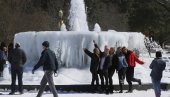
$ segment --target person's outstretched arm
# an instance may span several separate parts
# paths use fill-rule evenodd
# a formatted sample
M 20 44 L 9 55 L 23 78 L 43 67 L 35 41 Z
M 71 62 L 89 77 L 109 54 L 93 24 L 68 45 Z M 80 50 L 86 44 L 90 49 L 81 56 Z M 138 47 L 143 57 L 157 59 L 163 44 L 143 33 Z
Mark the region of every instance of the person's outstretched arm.
M 89 49 L 83 48 L 84 52 L 89 56 L 92 58 L 93 53 L 88 50 Z
M 46 60 L 46 55 L 47 57 L 46 53 L 42 52 L 41 56 L 37 64 L 33 67 L 33 71 L 37 70 L 38 68 L 44 64 Z
M 96 43 L 94 39 L 93 41 L 94 45 L 94 47 L 99 49 L 100 53 L 102 53 L 102 52 Z
M 132 53 L 134 57 L 136 62 L 142 65 L 145 63 L 139 59 L 134 53 Z

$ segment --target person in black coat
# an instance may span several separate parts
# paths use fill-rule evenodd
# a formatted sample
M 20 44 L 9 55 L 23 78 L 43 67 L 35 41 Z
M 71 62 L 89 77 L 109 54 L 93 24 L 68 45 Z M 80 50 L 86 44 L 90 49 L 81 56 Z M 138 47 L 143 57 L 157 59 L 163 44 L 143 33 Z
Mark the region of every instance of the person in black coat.
M 116 53 L 115 54 L 115 49 L 116 48 L 112 47 L 111 46 L 109 54 L 110 58 L 110 63 L 109 64 L 108 71 L 109 85 L 109 92 L 112 93 L 113 93 L 114 86 L 113 85 L 113 79 L 112 78 L 116 69 L 117 69 L 118 61 L 118 57 Z
M 27 58 L 26 60 L 26 55 L 24 51 L 21 49 L 20 48 L 20 44 L 18 43 L 15 44 L 15 49 L 13 49 L 10 53 L 8 57 L 8 59 L 11 65 L 11 74 L 12 78 L 11 91 L 9 94 L 12 95 L 14 94 L 16 90 L 15 91 L 16 87 L 16 76 L 18 77 L 18 81 L 19 89 L 20 94 L 23 94 L 23 87 L 22 89 L 23 84 L 22 80 L 23 76 L 23 66 L 26 62 Z
M 43 50 L 41 54 L 41 56 L 38 62 L 33 68 L 32 72 L 34 75 L 35 70 L 36 70 L 41 66 L 43 66 L 44 74 L 43 79 L 42 77 L 40 88 L 38 93 L 36 97 L 41 97 L 44 90 L 46 86 L 47 82 L 48 82 L 50 89 L 52 92 L 54 96 L 54 97 L 58 97 L 57 91 L 54 84 L 53 80 L 53 76 L 51 76 L 55 73 L 57 73 L 58 67 L 58 63 L 55 53 L 51 50 L 49 48 L 49 43 L 48 41 L 44 41 L 42 44 Z
M 94 43 L 95 48 L 98 48 L 100 52 L 100 59 L 98 71 L 100 77 L 102 89 L 104 91 L 105 89 L 106 93 L 108 93 L 108 69 L 110 61 L 109 50 L 109 49 L 106 45 L 103 53 L 102 51 L 101 51 L 98 46 L 95 42 L 96 41 L 93 41 Z M 105 79 L 105 83 L 104 81 Z
M 91 60 L 90 71 L 92 75 L 92 78 L 91 85 L 94 85 L 95 80 L 96 81 L 96 85 L 99 85 L 98 72 L 97 74 L 99 64 L 100 56 L 99 57 L 99 52 L 98 48 L 94 48 L 93 53 L 88 50 L 88 49 L 85 48 L 83 49 L 86 54 L 90 57 L 91 57 Z

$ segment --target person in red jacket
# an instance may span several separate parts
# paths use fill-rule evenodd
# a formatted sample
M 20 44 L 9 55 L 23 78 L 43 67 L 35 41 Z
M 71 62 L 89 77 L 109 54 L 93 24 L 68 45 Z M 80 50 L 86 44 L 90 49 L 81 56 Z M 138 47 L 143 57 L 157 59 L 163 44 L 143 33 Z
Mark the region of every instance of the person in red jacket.
M 140 86 L 141 84 L 141 79 L 138 79 L 134 78 L 134 69 L 136 65 L 136 62 L 142 65 L 143 64 L 145 63 L 139 59 L 138 58 L 135 54 L 135 53 L 129 50 L 125 47 L 123 47 L 122 50 L 125 55 L 128 65 L 128 67 L 126 73 L 126 79 L 128 83 L 129 87 L 128 91 L 126 92 L 128 93 L 132 93 L 133 92 L 132 83 L 133 82 L 138 82 L 139 84 Z

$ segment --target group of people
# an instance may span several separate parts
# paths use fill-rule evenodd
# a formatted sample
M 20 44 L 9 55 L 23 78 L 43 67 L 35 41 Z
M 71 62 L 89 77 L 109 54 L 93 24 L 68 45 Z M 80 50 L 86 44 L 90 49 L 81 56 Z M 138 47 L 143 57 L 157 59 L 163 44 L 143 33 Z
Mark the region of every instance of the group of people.
M 133 91 L 132 82 L 138 82 L 139 85 L 141 85 L 141 79 L 134 78 L 134 70 L 136 66 L 136 62 L 139 64 L 143 65 L 145 63 L 138 58 L 139 57 L 133 51 L 129 50 L 125 47 L 117 47 L 117 49 L 114 47 L 108 48 L 108 46 L 105 46 L 104 48 L 104 52 L 102 52 L 98 46 L 95 41 L 93 41 L 95 49 L 94 47 L 93 52 L 91 52 L 87 49 L 85 48 L 83 49 L 84 51 L 91 59 L 90 71 L 92 75 L 92 78 L 91 85 L 94 86 L 96 81 L 96 85 L 98 88 L 99 84 L 99 77 L 101 81 L 101 86 L 102 92 L 111 93 L 113 93 L 114 88 L 113 84 L 113 80 L 112 78 L 114 74 L 115 71 L 118 72 L 118 76 L 120 89 L 119 93 L 123 93 L 123 88 L 125 76 L 129 87 L 127 93 L 132 93 Z M 164 69 L 165 71 L 166 63 L 166 62 L 162 60 L 162 53 L 161 51 L 157 51 L 155 55 L 155 59 L 151 62 L 150 66 L 151 72 L 150 74 L 153 85 L 153 86 L 155 93 L 155 97 L 160 97 L 161 95 L 161 85 L 160 85 L 162 77 L 163 71 Z
M 10 91 L 9 95 L 14 95 L 17 90 L 16 87 L 16 78 L 18 78 L 18 90 L 20 94 L 23 94 L 23 80 L 22 82 L 23 74 L 24 64 L 25 64 L 27 60 L 25 52 L 20 47 L 20 43 L 16 43 L 14 49 L 12 42 L 7 48 L 7 46 L 3 44 L 5 43 L 1 43 L 0 56 L 0 71 L 1 76 L 3 76 L 2 72 L 3 72 L 4 63 L 5 65 L 8 60 L 11 65 L 11 77 L 12 81 L 11 86 L 11 93 Z M 36 97 L 41 97 L 44 90 L 46 86 L 47 82 L 48 82 L 50 89 L 53 93 L 54 97 L 58 97 L 57 91 L 54 84 L 53 80 L 53 76 L 51 76 L 55 73 L 57 73 L 58 68 L 58 64 L 57 59 L 55 54 L 51 49 L 50 51 L 49 45 L 50 45 L 48 41 L 44 41 L 42 44 L 42 46 L 43 50 L 40 58 L 38 62 L 33 68 L 32 72 L 34 75 L 35 70 L 36 70 L 41 66 L 43 66 L 44 74 L 43 79 L 42 77 L 40 88 L 38 93 Z M 8 51 L 7 49 L 8 47 Z
M 0 76 L 3 77 L 4 64 L 5 65 L 6 65 L 6 61 L 9 61 L 11 65 L 11 70 L 10 68 L 12 82 L 11 85 L 11 92 L 9 94 L 11 95 L 15 93 L 16 89 L 16 78 L 18 78 L 18 87 L 19 85 L 18 89 L 20 94 L 23 94 L 23 84 L 22 80 L 23 74 L 23 66 L 25 63 L 27 59 L 26 58 L 25 52 L 21 49 L 20 48 L 20 44 L 18 43 L 15 44 L 15 48 L 13 48 L 13 43 L 10 43 L 9 46 L 6 46 L 6 45 L 3 41 L 0 46 L 1 50 L 0 48 Z
M 127 92 L 129 93 L 133 92 L 132 83 L 133 82 L 138 82 L 140 86 L 141 84 L 141 80 L 139 79 L 134 78 L 134 69 L 136 65 L 136 61 L 137 62 L 140 64 L 144 64 L 144 62 L 140 60 L 139 59 L 133 52 L 129 50 L 125 47 L 119 47 L 118 46 L 117 51 L 115 47 L 108 48 L 108 46 L 105 46 L 104 48 L 104 52 L 102 52 L 94 40 L 93 42 L 95 47 L 92 53 L 88 49 L 84 48 L 84 51 L 87 55 L 91 57 L 91 62 L 90 69 L 92 76 L 91 86 L 92 85 L 94 85 L 96 81 L 96 85 L 99 86 L 99 77 L 100 79 L 102 92 L 111 93 L 113 93 L 114 88 L 113 84 L 113 80 L 112 78 L 116 70 L 117 73 L 118 71 L 118 76 L 120 89 L 119 93 L 123 93 L 123 88 L 124 82 L 125 76 L 128 83 L 129 87 L 129 88 Z
M 135 54 L 133 51 L 129 50 L 125 47 L 118 47 L 117 49 L 114 47 L 108 48 L 108 46 L 104 46 L 104 52 L 102 52 L 95 41 L 93 41 L 95 47 L 91 53 L 87 48 L 83 48 L 84 51 L 91 59 L 90 71 L 92 75 L 92 79 L 91 84 L 93 86 L 97 86 L 97 89 L 99 89 L 98 86 L 101 86 L 100 90 L 103 92 L 109 93 L 113 93 L 114 88 L 113 84 L 113 80 L 112 78 L 115 72 L 119 73 L 118 74 L 119 83 L 120 89 L 119 93 L 123 93 L 123 88 L 125 77 L 129 86 L 127 93 L 132 93 L 133 91 L 132 82 L 138 82 L 139 85 L 141 85 L 141 79 L 134 78 L 134 69 L 136 65 L 136 62 L 142 65 L 144 62 L 139 59 Z M 23 67 L 27 60 L 25 52 L 20 48 L 20 44 L 18 43 L 15 44 L 15 48 L 13 48 L 13 44 L 11 43 L 8 47 L 3 43 L 1 43 L 0 50 L 0 76 L 3 76 L 3 69 L 2 65 L 6 64 L 7 59 L 10 62 L 11 66 L 11 76 L 12 80 L 11 87 L 11 92 L 8 94 L 12 95 L 15 94 L 16 90 L 16 77 L 18 77 L 18 83 L 19 87 L 18 90 L 20 94 L 23 94 L 23 84 L 22 80 L 23 74 Z M 54 96 L 54 97 L 58 97 L 57 91 L 54 84 L 52 75 L 57 73 L 58 69 L 58 64 L 56 56 L 54 52 L 49 48 L 50 44 L 47 40 L 42 43 L 43 52 L 42 50 L 41 56 L 37 64 L 33 67 L 32 74 L 41 66 L 43 66 L 44 74 L 40 84 L 40 88 L 38 93 L 36 97 L 41 97 L 47 83 L 49 84 L 50 89 Z M 163 56 L 159 50 L 157 53 L 156 51 L 156 57 L 152 62 L 150 65 L 150 69 L 152 69 L 151 74 L 150 74 L 155 92 L 156 97 L 160 97 L 161 93 L 160 81 L 161 81 L 163 69 L 164 71 L 166 64 L 161 58 Z M 100 79 L 101 84 L 99 84 L 99 77 Z

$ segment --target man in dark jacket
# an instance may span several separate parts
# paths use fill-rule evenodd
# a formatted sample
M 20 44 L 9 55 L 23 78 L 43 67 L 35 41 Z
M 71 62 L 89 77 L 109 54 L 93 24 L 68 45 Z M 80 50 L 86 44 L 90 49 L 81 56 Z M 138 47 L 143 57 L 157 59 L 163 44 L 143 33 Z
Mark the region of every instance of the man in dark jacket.
M 58 97 L 57 91 L 54 84 L 52 75 L 55 73 L 57 73 L 58 68 L 58 64 L 57 59 L 55 53 L 51 50 L 49 48 L 49 43 L 48 41 L 44 41 L 42 44 L 44 50 L 42 51 L 41 56 L 38 62 L 34 67 L 32 71 L 33 75 L 34 73 L 34 71 L 38 69 L 41 66 L 43 66 L 44 74 L 43 78 L 42 78 L 40 87 L 37 97 L 41 97 L 44 90 L 46 86 L 47 82 L 48 82 L 50 89 L 52 92 L 54 96 L 54 97 Z
M 109 50 L 110 49 L 106 46 L 105 45 L 104 52 L 101 51 L 98 46 L 95 42 L 96 41 L 93 41 L 94 43 L 95 48 L 98 48 L 100 52 L 100 59 L 98 71 L 101 81 L 102 90 L 105 90 L 107 94 L 109 92 L 108 89 L 108 69 L 110 61 Z M 105 83 L 104 85 L 104 81 L 105 79 Z
M 141 84 L 141 79 L 134 78 L 134 69 L 136 66 L 136 62 L 142 65 L 145 63 L 139 59 L 134 53 L 135 52 L 133 52 L 129 50 L 125 47 L 123 47 L 122 50 L 125 55 L 128 65 L 128 67 L 126 73 L 126 79 L 129 85 L 129 88 L 127 92 L 130 93 L 134 92 L 133 91 L 132 84 L 132 82 L 138 82 L 140 86 Z
M 95 80 L 96 82 L 97 87 L 99 85 L 98 72 L 97 74 L 99 64 L 100 56 L 99 57 L 99 52 L 98 48 L 94 48 L 93 52 L 95 53 L 90 52 L 88 49 L 85 48 L 83 49 L 86 54 L 90 57 L 91 57 L 91 60 L 90 71 L 92 74 L 92 80 L 91 85 L 94 85 Z
M 26 57 L 25 52 L 21 49 L 20 48 L 20 44 L 18 43 L 15 44 L 15 49 L 13 49 L 9 55 L 8 59 L 11 65 L 11 74 L 12 78 L 11 91 L 9 94 L 12 95 L 14 94 L 16 90 L 15 91 L 16 85 L 16 76 L 18 76 L 18 80 L 19 90 L 20 94 L 23 94 L 23 87 L 22 89 L 23 84 L 22 80 L 23 76 L 23 66 L 26 62 Z
M 166 63 L 162 60 L 161 56 L 162 58 L 162 55 L 160 51 L 159 51 L 157 52 L 156 53 L 156 57 L 152 62 L 150 65 L 150 69 L 152 69 L 151 74 L 150 75 L 152 80 L 153 86 L 155 93 L 155 97 L 160 97 L 161 93 L 161 87 L 160 83 L 162 76 L 163 70 L 165 69 L 166 65 Z

